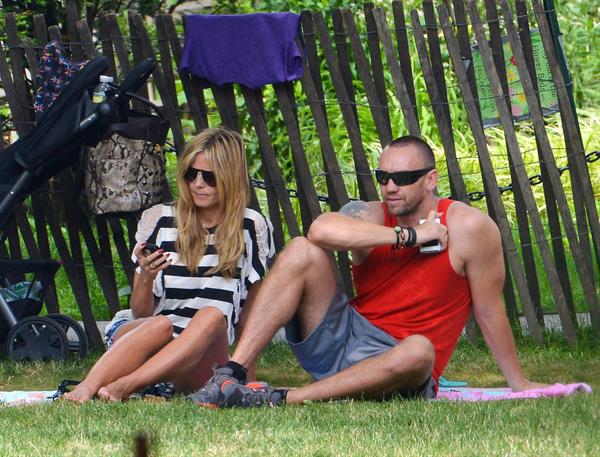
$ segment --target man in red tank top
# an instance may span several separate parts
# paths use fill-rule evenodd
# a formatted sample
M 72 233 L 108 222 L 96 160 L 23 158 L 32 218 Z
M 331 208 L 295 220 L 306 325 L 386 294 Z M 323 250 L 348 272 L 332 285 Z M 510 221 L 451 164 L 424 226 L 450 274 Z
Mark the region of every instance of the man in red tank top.
M 253 301 L 241 338 L 230 361 L 218 369 L 206 386 L 190 398 L 200 404 L 220 407 L 272 405 L 350 397 L 383 398 L 393 393 L 408 398 L 436 396 L 437 384 L 472 309 L 486 341 L 508 384 L 515 392 L 545 386 L 526 380 L 521 369 L 502 300 L 504 267 L 499 229 L 487 215 L 460 202 L 437 198 L 434 192 L 438 179 L 433 152 L 427 143 L 417 137 L 405 136 L 394 141 L 382 151 L 376 176 L 384 202 L 350 202 L 338 212 L 322 214 L 312 224 L 307 238 L 295 237 L 281 253 Z M 294 390 L 249 387 L 245 385 L 245 367 L 250 366 L 282 325 L 286 325 L 286 336 L 300 363 L 316 381 Z M 352 253 L 353 273 L 357 296 L 350 300 L 345 296 L 328 254 L 329 250 L 346 250 Z M 422 253 L 419 246 L 432 240 L 439 242 L 439 252 Z

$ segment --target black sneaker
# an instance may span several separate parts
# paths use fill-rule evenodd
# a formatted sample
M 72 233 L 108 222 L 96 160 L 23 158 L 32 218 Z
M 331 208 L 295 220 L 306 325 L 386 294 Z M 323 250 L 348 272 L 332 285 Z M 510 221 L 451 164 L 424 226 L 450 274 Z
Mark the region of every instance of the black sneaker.
M 221 390 L 226 386 L 230 384 L 236 384 L 240 382 L 233 376 L 233 369 L 227 366 L 223 366 L 218 368 L 213 368 L 213 375 L 203 387 L 194 393 L 186 397 L 188 399 L 200 406 L 214 408 L 218 408 L 220 400 L 222 396 Z
M 267 406 L 273 407 L 283 405 L 286 399 L 287 390 L 280 389 L 276 389 L 266 386 L 255 387 L 236 383 L 229 383 L 221 388 L 221 397 L 219 403 L 219 407 L 242 407 L 240 408 Z

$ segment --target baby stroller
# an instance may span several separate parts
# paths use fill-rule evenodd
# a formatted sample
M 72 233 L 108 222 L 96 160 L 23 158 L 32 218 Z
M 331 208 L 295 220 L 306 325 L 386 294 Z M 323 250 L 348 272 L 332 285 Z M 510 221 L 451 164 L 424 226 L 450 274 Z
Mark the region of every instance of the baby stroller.
M 99 104 L 93 104 L 90 94 L 99 81 L 100 75 L 106 72 L 108 65 L 106 58 L 102 56 L 89 61 L 71 80 L 47 111 L 40 116 L 36 125 L 32 130 L 0 153 L 0 243 L 4 244 L 8 236 L 6 230 L 16 208 L 29 194 L 60 171 L 76 163 L 90 138 L 99 138 L 99 133 L 122 112 L 128 111 L 129 99 L 144 83 L 156 65 L 152 59 L 146 59 L 133 69 L 120 86 L 113 85 L 114 90 L 109 92 L 107 100 Z M 26 260 L 0 259 L 0 339 L 6 341 L 6 354 L 14 360 L 35 359 L 63 360 L 73 351 L 81 357 L 87 352 L 88 343 L 86 334 L 77 321 L 65 315 L 51 314 L 45 317 L 37 316 L 41 310 L 45 292 L 60 265 L 60 261 L 48 260 Z M 35 275 L 31 281 L 15 283 L 27 273 Z

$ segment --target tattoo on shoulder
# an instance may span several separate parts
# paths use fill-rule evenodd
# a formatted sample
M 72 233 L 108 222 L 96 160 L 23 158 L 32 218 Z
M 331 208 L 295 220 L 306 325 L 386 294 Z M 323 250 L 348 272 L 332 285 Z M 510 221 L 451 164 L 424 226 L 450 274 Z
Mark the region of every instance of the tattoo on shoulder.
M 343 206 L 340 210 L 340 213 L 358 220 L 363 220 L 365 214 L 372 214 L 372 210 L 366 202 L 359 200 L 357 201 L 352 201 Z

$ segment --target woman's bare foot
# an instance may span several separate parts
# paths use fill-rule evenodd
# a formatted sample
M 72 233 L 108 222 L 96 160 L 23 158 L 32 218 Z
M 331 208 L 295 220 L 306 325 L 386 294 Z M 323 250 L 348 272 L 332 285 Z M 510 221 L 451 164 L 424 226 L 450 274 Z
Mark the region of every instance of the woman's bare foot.
M 123 381 L 118 380 L 99 389 L 97 394 L 100 399 L 111 401 L 122 401 L 128 399 L 132 392 L 128 387 L 127 383 Z
M 63 395 L 66 400 L 82 403 L 93 399 L 97 392 L 97 390 L 83 383 L 81 383 L 75 387 L 73 391 L 67 392 Z

